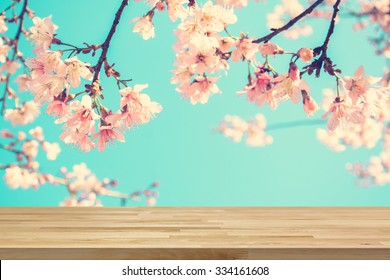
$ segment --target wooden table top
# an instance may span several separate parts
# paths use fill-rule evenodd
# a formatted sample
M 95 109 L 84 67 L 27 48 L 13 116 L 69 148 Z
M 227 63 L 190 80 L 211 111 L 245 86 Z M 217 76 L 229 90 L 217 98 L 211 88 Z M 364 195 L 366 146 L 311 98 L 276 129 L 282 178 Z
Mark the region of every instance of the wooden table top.
M 390 208 L 378 207 L 359 208 L 355 207 L 335 208 L 315 207 L 178 207 L 129 208 L 0 208 L 0 259 L 17 259 L 21 258 L 42 259 L 70 259 L 74 258 L 107 259 L 149 258 L 160 259 L 220 258 L 233 259 L 277 259 L 284 258 L 296 259 L 315 258 L 320 259 L 345 258 L 352 259 L 363 258 L 390 259 Z

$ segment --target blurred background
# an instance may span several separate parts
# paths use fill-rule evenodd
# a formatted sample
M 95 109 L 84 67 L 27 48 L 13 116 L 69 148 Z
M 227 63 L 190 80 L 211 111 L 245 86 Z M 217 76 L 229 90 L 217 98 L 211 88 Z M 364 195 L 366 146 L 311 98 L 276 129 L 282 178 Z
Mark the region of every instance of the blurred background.
M 118 190 L 125 193 L 144 188 L 155 180 L 160 182 L 157 206 L 390 206 L 390 186 L 357 187 L 355 176 L 346 170 L 345 165 L 349 162 L 365 162 L 380 151 L 380 143 L 373 149 L 348 149 L 340 154 L 331 151 L 316 139 L 316 129 L 326 125 L 299 127 L 270 131 L 275 143 L 263 148 L 248 147 L 243 143 L 237 144 L 212 131 L 227 114 L 250 118 L 260 112 L 266 116 L 268 125 L 307 119 L 301 105 L 295 105 L 290 102 L 281 103 L 276 111 L 247 102 L 246 97 L 236 95 L 247 83 L 247 63 L 231 63 L 231 70 L 219 80 L 218 85 L 223 94 L 212 96 L 207 104 L 191 105 L 189 101 L 182 99 L 170 82 L 175 54 L 172 47 L 175 41 L 173 31 L 179 22 L 172 23 L 165 12 L 156 12 L 154 19 L 156 38 L 145 41 L 132 31 L 132 25 L 129 21 L 146 13 L 148 9 L 145 3 L 135 3 L 131 1 L 125 12 L 112 41 L 108 56 L 110 62 L 115 64 L 122 77 L 134 79 L 129 85 L 149 83 L 149 88 L 144 92 L 163 106 L 163 112 L 148 124 L 133 129 L 125 134 L 126 143 L 115 143 L 102 153 L 95 151 L 84 153 L 61 142 L 58 138 L 62 128 L 43 112 L 34 124 L 18 128 L 1 119 L 0 128 L 7 128 L 14 132 L 21 129 L 26 130 L 38 125 L 42 126 L 48 141 L 61 143 L 62 152 L 56 161 L 41 160 L 41 169 L 56 173 L 62 165 L 70 169 L 75 164 L 83 162 L 101 179 L 106 177 L 119 179 Z M 40 18 L 52 15 L 53 22 L 58 25 L 57 36 L 64 42 L 80 46 L 84 43 L 102 43 L 107 34 L 120 1 L 97 0 L 93 1 L 70 0 L 66 1 L 31 1 L 31 7 Z M 382 56 L 376 56 L 366 37 L 374 30 L 369 28 L 361 32 L 354 32 L 352 26 L 355 20 L 347 17 L 337 24 L 329 46 L 328 54 L 343 71 L 343 75 L 352 75 L 360 65 L 364 66 L 368 75 L 382 76 L 386 63 Z M 57 206 L 67 194 L 65 188 L 46 184 L 38 190 L 10 190 L 1 179 L 0 184 L 0 206 Z M 238 35 L 240 31 L 248 32 L 250 37 L 258 38 L 267 34 L 266 16 L 278 1 L 263 3 L 251 2 L 248 7 L 236 11 L 238 22 L 228 29 L 232 34 Z M 311 19 L 307 22 L 313 27 L 314 34 L 294 41 L 278 35 L 273 41 L 288 51 L 295 51 L 304 46 L 313 48 L 322 44 L 330 22 L 323 19 Z M 323 74 L 320 79 L 308 78 L 312 95 L 319 103 L 324 88 L 335 88 L 335 80 Z M 105 80 L 104 87 L 107 103 L 115 107 L 119 99 L 116 83 L 111 80 Z M 281 73 L 287 72 L 289 57 L 278 59 L 271 59 L 272 65 Z M 102 201 L 105 206 L 119 206 L 118 199 L 103 197 Z M 24 42 L 23 52 L 28 56 L 32 48 L 29 42 Z M 0 150 L 1 161 L 12 155 Z M 319 119 L 324 112 L 317 112 L 312 119 Z M 88 58 L 93 66 L 97 61 Z

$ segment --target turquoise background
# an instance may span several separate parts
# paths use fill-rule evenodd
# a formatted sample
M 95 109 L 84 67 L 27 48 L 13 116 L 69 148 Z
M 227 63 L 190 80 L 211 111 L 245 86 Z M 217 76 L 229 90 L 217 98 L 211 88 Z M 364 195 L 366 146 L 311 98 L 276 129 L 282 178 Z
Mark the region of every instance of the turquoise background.
M 154 20 L 156 28 L 156 38 L 144 42 L 132 29 L 130 20 L 147 12 L 145 3 L 132 3 L 127 8 L 115 34 L 108 55 L 110 63 L 114 63 L 124 78 L 132 78 L 138 84 L 149 83 L 149 88 L 144 91 L 163 106 L 163 112 L 148 124 L 126 132 L 126 143 L 117 143 L 102 153 L 96 151 L 84 153 L 61 143 L 62 152 L 56 162 L 42 161 L 41 169 L 56 172 L 62 166 L 70 167 L 83 161 L 101 178 L 107 177 L 119 179 L 119 191 L 128 192 L 145 187 L 155 180 L 160 182 L 160 194 L 157 205 L 162 206 L 365 206 L 390 205 L 390 190 L 389 186 L 364 188 L 355 186 L 355 177 L 345 170 L 345 163 L 359 161 L 366 162 L 371 155 L 378 154 L 381 148 L 379 143 L 374 149 L 350 149 L 342 153 L 334 153 L 316 140 L 316 125 L 271 131 L 275 144 L 262 148 L 250 148 L 243 143 L 237 144 L 212 131 L 227 113 L 249 118 L 260 112 L 265 114 L 269 125 L 306 119 L 301 105 L 296 106 L 290 102 L 282 103 L 276 111 L 248 103 L 245 97 L 235 94 L 246 84 L 246 63 L 232 64 L 228 75 L 221 78 L 218 84 L 224 94 L 213 96 L 207 104 L 192 106 L 188 100 L 183 100 L 170 82 L 175 54 L 172 49 L 175 38 L 172 32 L 178 23 L 171 23 L 166 13 L 156 12 Z M 58 25 L 58 36 L 62 41 L 81 46 L 83 42 L 101 43 L 105 38 L 121 0 L 109 1 L 102 0 L 88 1 L 45 1 L 31 0 L 31 7 L 41 18 L 52 14 L 54 23 Z M 357 33 L 352 31 L 353 19 L 344 19 L 337 26 L 329 47 L 329 54 L 346 75 L 352 75 L 358 66 L 364 65 L 367 73 L 374 76 L 382 76 L 385 65 L 383 57 L 375 56 L 372 47 L 366 38 L 373 29 Z M 38 190 L 10 190 L 1 179 L 0 184 L 0 206 L 56 206 L 67 195 L 65 188 L 45 185 Z M 239 31 L 248 31 L 250 36 L 260 37 L 268 33 L 264 16 L 274 8 L 271 0 L 269 4 L 250 3 L 249 7 L 237 11 L 238 23 L 229 29 L 232 34 L 238 35 Z M 302 46 L 315 47 L 323 43 L 329 22 L 322 19 L 313 19 L 314 34 L 292 42 L 278 35 L 274 41 L 289 51 L 296 51 Z M 9 123 L 0 120 L 0 128 L 6 127 L 16 131 L 42 125 L 48 141 L 59 141 L 58 136 L 61 132 L 61 126 L 53 124 L 54 120 L 43 113 L 34 124 L 19 128 L 12 128 Z M 336 86 L 333 79 L 323 74 L 321 79 L 308 79 L 314 97 L 320 102 L 322 96 L 322 89 Z M 113 80 L 105 80 L 104 91 L 109 104 L 116 107 L 119 99 L 117 87 Z M 289 58 L 273 61 L 273 66 L 281 72 L 286 72 Z M 119 200 L 103 198 L 103 204 L 109 206 L 119 206 Z M 0 150 L 0 162 L 7 161 L 10 155 Z M 97 59 L 85 58 L 94 65 Z M 23 50 L 31 49 L 27 42 Z M 323 112 L 318 112 L 314 118 L 319 118 Z

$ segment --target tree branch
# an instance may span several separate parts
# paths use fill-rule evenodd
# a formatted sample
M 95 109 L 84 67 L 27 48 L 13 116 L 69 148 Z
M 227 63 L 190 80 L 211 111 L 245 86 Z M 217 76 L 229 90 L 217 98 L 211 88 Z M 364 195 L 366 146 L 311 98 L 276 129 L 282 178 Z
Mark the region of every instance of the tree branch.
M 116 30 L 116 28 L 119 23 L 124 9 L 128 4 L 128 0 L 122 0 L 121 6 L 120 6 L 115 15 L 115 17 L 107 37 L 102 45 L 102 52 L 96 65 L 94 68 L 94 74 L 92 82 L 92 84 L 97 81 L 99 80 L 99 74 L 103 63 L 106 59 L 106 57 L 110 44 L 112 38 Z
M 337 0 L 333 6 L 333 12 L 327 34 L 324 41 L 322 45 L 314 49 L 314 56 L 321 54 L 319 58 L 315 60 L 309 65 L 303 68 L 308 69 L 308 73 L 310 76 L 315 69 L 316 72 L 316 77 L 320 77 L 320 72 L 323 67 L 326 72 L 334 76 L 336 72 L 341 72 L 340 70 L 336 69 L 334 64 L 333 66 L 331 59 L 327 55 L 327 51 L 330 39 L 334 31 L 335 21 L 338 14 L 341 0 Z
M 253 43 L 256 43 L 267 42 L 275 36 L 284 31 L 289 29 L 290 28 L 296 23 L 307 15 L 311 13 L 317 6 L 324 2 L 324 0 L 317 0 L 308 8 L 296 17 L 289 21 L 287 24 L 280 28 L 278 28 L 274 30 L 269 34 L 253 41 Z
M 14 61 L 17 56 L 18 50 L 19 39 L 22 33 L 23 29 L 24 19 L 27 12 L 28 4 L 28 0 L 24 0 L 21 12 L 18 17 L 20 21 L 19 22 L 18 28 L 13 40 L 11 41 L 13 48 L 13 54 L 11 60 L 12 61 Z M 1 97 L 2 102 L 1 111 L 0 110 L 1 115 L 4 115 L 6 104 L 7 95 L 9 92 L 9 85 L 11 74 L 8 73 L 6 77 L 5 83 L 5 87 L 3 95 L 2 99 Z

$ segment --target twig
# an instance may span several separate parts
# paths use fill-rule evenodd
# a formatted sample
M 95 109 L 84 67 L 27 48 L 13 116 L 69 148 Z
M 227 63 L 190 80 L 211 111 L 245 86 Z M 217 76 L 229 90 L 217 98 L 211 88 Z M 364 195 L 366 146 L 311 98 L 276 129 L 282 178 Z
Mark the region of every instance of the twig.
M 311 13 L 317 6 L 321 4 L 325 0 L 318 0 L 315 2 L 308 8 L 300 14 L 291 20 L 285 25 L 282 27 L 275 29 L 269 34 L 265 36 L 255 40 L 252 42 L 255 43 L 267 42 L 271 39 L 283 31 L 287 30 L 293 26 L 296 23 L 307 15 Z
M 313 50 L 315 56 L 321 54 L 319 58 L 314 60 L 310 65 L 303 67 L 308 73 L 310 75 L 315 71 L 317 79 L 320 75 L 322 67 L 330 75 L 334 76 L 338 73 L 342 73 L 339 69 L 335 69 L 335 65 L 333 65 L 332 61 L 327 55 L 328 46 L 332 35 L 334 31 L 335 23 L 336 18 L 340 9 L 340 4 L 341 0 L 337 0 L 333 7 L 333 12 L 332 16 L 326 37 L 322 45 L 318 47 Z
M 92 84 L 97 81 L 99 80 L 99 74 L 103 63 L 106 59 L 106 57 L 110 44 L 112 38 L 116 30 L 116 28 L 120 21 L 120 19 L 124 9 L 128 4 L 128 0 L 122 0 L 121 6 L 119 8 L 115 15 L 115 17 L 107 37 L 102 45 L 102 52 L 96 65 L 94 68 L 95 72 L 93 77 Z
M 23 5 L 21 12 L 18 17 L 20 19 L 16 34 L 15 33 L 14 39 L 10 42 L 12 42 L 13 50 L 13 54 L 11 60 L 12 61 L 14 61 L 17 55 L 18 51 L 18 49 L 19 39 L 22 33 L 25 14 L 27 13 L 28 1 L 30 0 L 24 0 Z M 5 85 L 5 89 L 3 95 L 1 99 L 3 103 L 2 104 L 0 112 L 3 116 L 5 111 L 6 105 L 7 94 L 9 93 L 9 81 L 11 76 L 12 75 L 8 73 L 6 77 Z

